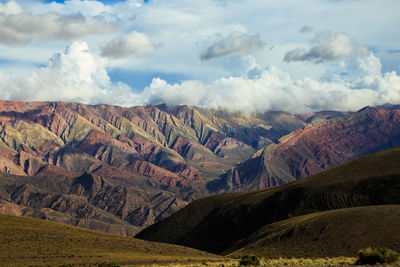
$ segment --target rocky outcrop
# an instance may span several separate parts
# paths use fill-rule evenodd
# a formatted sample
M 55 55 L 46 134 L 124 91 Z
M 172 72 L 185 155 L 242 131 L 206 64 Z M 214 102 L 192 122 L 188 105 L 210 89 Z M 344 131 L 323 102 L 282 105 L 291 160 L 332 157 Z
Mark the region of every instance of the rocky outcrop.
M 214 149 L 213 152 L 218 156 L 224 158 L 231 158 L 239 160 L 242 158 L 248 158 L 254 153 L 254 149 L 251 147 L 245 144 L 244 143 L 233 138 L 223 138 L 219 143 Z
M 172 144 L 171 148 L 185 158 L 185 159 L 197 161 L 209 161 L 214 159 L 215 157 L 211 151 L 203 146 L 195 142 L 186 140 L 186 139 L 180 136 L 178 136 Z
M 181 176 L 185 177 L 190 180 L 200 181 L 200 175 L 199 171 L 195 168 L 187 165 L 185 164 L 178 164 L 176 165 L 171 167 L 170 170 L 175 173 Z
M 128 166 L 125 167 L 125 169 L 131 171 L 137 175 L 151 177 L 155 179 L 160 182 L 160 184 L 167 186 L 184 187 L 191 187 L 192 185 L 191 181 L 180 176 L 172 172 L 159 167 L 155 165 L 145 161 L 141 161 L 137 160 Z
M 14 203 L 1 199 L 0 200 L 0 214 L 8 214 L 18 216 L 22 216 L 22 210 L 20 206 Z
M 189 203 L 182 199 L 186 194 L 177 193 L 173 194 L 158 188 L 146 186 L 141 190 L 133 184 L 121 184 L 121 180 L 115 180 L 89 174 L 84 174 L 75 178 L 68 178 L 61 176 L 36 176 L 29 178 L 25 178 L 10 175 L 1 177 L 0 191 L 8 193 L 0 195 L 0 213 L 19 215 L 44 218 L 98 230 L 132 236 L 139 230 L 169 216 Z

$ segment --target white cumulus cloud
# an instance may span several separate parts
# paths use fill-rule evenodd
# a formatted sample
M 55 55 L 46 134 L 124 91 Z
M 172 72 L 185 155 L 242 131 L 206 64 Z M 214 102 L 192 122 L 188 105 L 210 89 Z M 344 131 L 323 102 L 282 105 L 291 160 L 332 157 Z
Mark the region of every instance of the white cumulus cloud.
M 303 48 L 297 48 L 286 53 L 283 61 L 289 62 L 294 61 L 306 61 L 316 63 L 321 63 L 349 56 L 367 56 L 369 52 L 366 46 L 360 45 L 355 41 L 346 35 L 342 33 L 332 33 L 328 31 L 323 32 L 318 32 L 312 40 L 312 43 L 316 45 L 307 50 Z
M 23 11 L 21 7 L 14 1 L 10 1 L 4 4 L 0 3 L 0 14 L 10 15 L 15 14 L 21 13 Z
M 364 58 L 353 58 L 344 63 L 344 68 L 348 71 L 346 76 L 326 76 L 324 81 L 307 78 L 295 80 L 286 72 L 276 67 L 272 66 L 257 70 L 257 75 L 247 75 L 251 78 L 243 77 L 230 77 L 218 79 L 208 84 L 192 81 L 192 84 L 187 81 L 181 84 L 170 85 L 164 81 L 157 79 L 149 87 L 157 90 L 144 90 L 140 95 L 142 104 L 158 104 L 163 102 L 171 105 L 180 104 L 188 104 L 210 108 L 223 108 L 229 111 L 240 111 L 250 114 L 254 112 L 264 112 L 270 110 L 281 110 L 293 113 L 304 113 L 322 110 L 330 110 L 353 111 L 368 105 L 378 105 L 387 103 L 400 104 L 400 77 L 395 72 L 381 73 L 381 61 L 372 54 Z M 181 94 L 186 94 L 178 102 L 174 98 Z M 201 91 L 195 88 L 202 88 Z M 191 92 L 199 92 L 194 94 Z
M 61 15 L 57 13 L 49 13 L 37 15 L 25 12 L 16 2 L 12 1 L 5 4 L 0 4 L 0 43 L 10 46 L 21 45 L 26 45 L 32 42 L 46 41 L 58 39 L 65 40 L 69 40 L 89 35 L 100 34 L 108 34 L 114 31 L 115 27 L 96 17 L 85 17 L 79 13 L 71 15 Z
M 220 40 L 216 42 L 201 53 L 200 58 L 203 60 L 208 60 L 214 58 L 221 57 L 233 54 L 248 54 L 259 50 L 263 48 L 264 44 L 261 39 L 259 34 L 251 35 L 235 31 Z
M 185 81 L 180 84 L 169 84 L 165 81 L 159 78 L 154 78 L 151 83 L 150 86 L 146 87 L 140 95 L 140 100 L 139 104 L 159 104 L 166 103 L 170 105 L 198 105 L 206 94 L 207 92 L 207 86 L 200 81 L 193 80 Z
M 87 43 L 79 41 L 75 41 L 67 47 L 64 53 L 54 55 L 49 61 L 46 66 L 36 70 L 29 75 L 21 77 L 9 76 L 3 74 L 0 76 L 1 84 L 0 98 L 15 100 L 23 100 L 30 101 L 34 100 L 45 101 L 75 101 L 87 103 L 107 102 L 107 96 L 111 91 L 113 86 L 105 69 L 105 61 L 101 58 L 96 57 L 89 52 Z
M 113 40 L 102 46 L 102 55 L 109 57 L 118 58 L 127 57 L 133 54 L 144 54 L 153 52 L 154 46 L 151 41 L 147 34 L 135 31 L 133 31 L 128 34 L 122 36 Z
M 187 80 L 180 83 L 171 84 L 159 78 L 154 78 L 149 86 L 145 87 L 142 92 L 132 92 L 131 88 L 125 84 L 111 82 L 107 72 L 107 66 L 108 62 L 104 57 L 97 56 L 90 51 L 87 43 L 82 41 L 75 41 L 68 46 L 64 52 L 54 55 L 44 67 L 38 68 L 29 75 L 21 76 L 12 76 L 0 71 L 0 99 L 33 101 L 34 100 L 51 101 L 75 101 L 92 104 L 103 103 L 126 106 L 165 103 L 171 105 L 187 104 L 209 108 L 221 108 L 231 111 L 241 111 L 249 114 L 255 112 L 262 112 L 270 110 L 281 110 L 294 113 L 302 113 L 328 109 L 335 110 L 356 110 L 367 105 L 376 105 L 388 103 L 400 104 L 400 76 L 395 72 L 382 73 L 382 65 L 380 60 L 371 53 L 362 57 L 347 57 L 330 68 L 322 79 L 303 78 L 294 80 L 289 73 L 275 66 L 262 67 L 254 57 L 247 56 L 244 70 L 248 70 L 248 74 L 235 77 L 229 76 L 206 82 L 195 80 Z

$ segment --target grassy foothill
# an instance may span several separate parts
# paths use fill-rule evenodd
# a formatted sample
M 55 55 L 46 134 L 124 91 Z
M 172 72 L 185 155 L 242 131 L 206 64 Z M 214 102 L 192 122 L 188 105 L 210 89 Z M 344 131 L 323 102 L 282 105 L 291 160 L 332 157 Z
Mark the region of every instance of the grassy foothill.
M 178 264 L 188 265 L 198 263 L 229 262 L 229 259 L 205 252 L 185 247 L 161 243 L 150 242 L 81 228 L 38 219 L 6 215 L 0 215 L 0 266 L 96 266 L 100 265 L 109 266 L 113 263 L 117 266 L 158 265 Z

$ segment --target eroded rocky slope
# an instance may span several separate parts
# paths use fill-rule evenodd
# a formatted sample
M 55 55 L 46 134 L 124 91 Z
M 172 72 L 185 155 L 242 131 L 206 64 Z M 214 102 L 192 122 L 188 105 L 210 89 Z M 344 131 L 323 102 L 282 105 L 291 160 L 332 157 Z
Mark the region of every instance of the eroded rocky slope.
M 305 122 L 314 117 L 304 128 L 295 131 L 281 138 L 277 144 L 272 144 L 258 151 L 251 158 L 225 173 L 220 180 L 215 182 L 212 187 L 218 191 L 244 191 L 262 189 L 284 184 L 319 172 L 323 170 L 364 155 L 400 145 L 400 109 L 386 109 L 374 107 L 368 107 L 352 114 L 328 120 L 316 115 L 309 116 L 303 115 Z M 319 118 L 317 123 L 313 122 L 317 116 Z M 321 115 L 332 113 L 325 112 Z
M 1 211 L 5 212 L 49 219 L 106 231 L 131 235 L 139 229 L 165 218 L 191 201 L 209 193 L 206 183 L 217 178 L 227 170 L 250 157 L 258 149 L 277 140 L 284 134 L 305 125 L 304 121 L 292 115 L 279 113 L 256 117 L 249 117 L 242 114 L 230 114 L 220 111 L 209 111 L 187 106 L 169 107 L 165 105 L 127 108 L 105 105 L 87 105 L 75 103 L 49 102 L 14 102 L 0 101 L 0 171 L 3 175 L 3 189 Z M 61 191 L 59 182 L 64 181 Z M 286 118 L 280 122 L 279 117 Z M 35 181 L 45 183 L 39 185 Z
M 326 111 L 309 114 L 295 115 L 281 112 L 247 115 L 239 113 L 228 113 L 222 110 L 208 110 L 187 106 L 168 107 L 164 105 L 127 108 L 107 105 L 87 105 L 76 103 L 50 102 L 14 102 L 0 101 L 0 173 L 14 181 L 2 189 L 0 211 L 5 212 L 14 212 L 29 216 L 48 218 L 102 230 L 129 234 L 164 218 L 194 200 L 210 194 L 266 188 L 286 183 L 360 156 L 400 144 L 399 110 L 395 107 L 369 108 L 353 113 Z M 31 182 L 41 177 L 55 177 L 68 180 L 65 189 L 56 196 L 53 189 L 45 189 Z M 73 181 L 83 177 L 91 177 L 107 188 L 82 191 L 77 189 Z M 109 200 L 124 195 L 123 204 L 114 201 L 101 205 L 98 199 Z M 116 230 L 104 229 L 111 221 L 124 226 Z M 83 206 L 82 215 L 68 211 Z M 10 184 L 21 184 L 18 188 L 10 187 Z
M 208 111 L 187 106 L 169 107 L 163 105 L 127 108 L 105 105 L 92 106 L 74 103 L 50 102 L 37 102 L 29 103 L 0 101 L 0 152 L 4 159 L 0 167 L 0 172 L 21 175 L 55 174 L 79 175 L 85 172 L 96 173 L 110 177 L 135 177 L 139 175 L 158 177 L 160 182 L 168 186 L 177 184 L 189 187 L 196 186 L 200 180 L 216 178 L 228 168 L 250 157 L 259 148 L 276 141 L 282 136 L 305 125 L 304 121 L 294 116 L 283 113 L 276 113 L 255 117 L 249 117 L 242 114 L 228 114 L 221 111 Z M 151 163 L 144 168 L 143 162 Z M 162 179 L 167 175 L 169 179 Z

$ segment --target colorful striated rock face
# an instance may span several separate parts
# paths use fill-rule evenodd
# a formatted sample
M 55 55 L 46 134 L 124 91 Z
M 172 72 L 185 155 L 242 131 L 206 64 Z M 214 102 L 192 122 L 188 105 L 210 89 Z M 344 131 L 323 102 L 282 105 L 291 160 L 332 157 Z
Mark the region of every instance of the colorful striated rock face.
M 0 173 L 5 175 L 4 192 L 14 192 L 1 195 L 3 212 L 17 211 L 21 214 L 36 217 L 41 217 L 107 231 L 107 222 L 113 222 L 114 228 L 124 234 L 131 234 L 145 226 L 163 219 L 193 200 L 208 194 L 207 182 L 218 179 L 220 175 L 251 156 L 265 140 L 277 140 L 280 136 L 279 131 L 287 126 L 287 132 L 292 129 L 294 120 L 297 128 L 302 127 L 305 123 L 297 117 L 287 114 L 278 132 L 266 119 L 216 111 L 211 111 L 187 106 L 169 107 L 164 105 L 126 108 L 107 105 L 87 105 L 75 103 L 51 102 L 33 102 L 29 103 L 0 101 Z M 101 183 L 95 188 L 78 189 L 73 179 L 82 179 L 86 174 Z M 59 185 L 52 185 L 48 177 L 53 177 L 56 182 L 65 181 L 63 190 L 59 191 Z M 118 195 L 123 196 L 123 201 L 112 201 L 107 198 L 116 199 Z M 20 184 L 18 188 L 10 189 L 10 184 Z M 45 185 L 35 183 L 36 180 L 45 181 Z M 274 119 L 275 124 L 278 119 L 271 115 Z M 19 176 L 28 176 L 25 180 Z M 87 199 L 86 195 L 94 196 Z M 79 214 L 73 210 L 79 210 Z
M 108 214 L 100 220 L 104 224 L 107 216 L 113 216 L 139 229 L 144 226 L 158 221 L 193 200 L 212 193 L 259 189 L 279 185 L 305 176 L 356 157 L 399 144 L 398 109 L 392 107 L 370 108 L 354 113 L 345 113 L 328 111 L 302 115 L 293 115 L 281 112 L 269 112 L 251 116 L 238 113 L 228 113 L 222 110 L 208 110 L 187 106 L 168 107 L 164 105 L 127 108 L 107 105 L 87 105 L 75 103 L 51 102 L 16 102 L 0 101 L 0 174 L 33 177 L 63 177 L 70 180 L 88 174 L 106 179 L 122 186 L 130 186 L 138 192 L 134 197 L 126 199 L 128 205 L 133 205 L 129 217 L 99 209 Z M 22 213 L 34 216 L 50 212 L 57 212 L 57 217 L 53 214 L 51 218 L 59 217 L 61 212 L 48 205 L 30 206 Z M 0 195 L 0 199 L 16 203 L 8 197 Z M 63 194 L 70 197 L 71 191 L 66 190 Z M 73 222 L 76 214 L 65 221 Z M 147 204 L 154 201 L 158 204 Z
M 309 124 L 303 129 L 298 130 L 280 139 L 278 144 L 273 144 L 257 152 L 254 157 L 242 163 L 226 173 L 220 181 L 215 183 L 216 190 L 237 191 L 243 191 L 267 188 L 299 179 L 316 173 L 352 159 L 388 148 L 400 145 L 400 109 L 389 110 L 369 107 L 340 118 L 328 120 L 322 123 L 314 124 Z
M 46 170 L 61 174 L 64 168 L 66 175 L 78 175 L 84 172 L 94 173 L 101 168 L 113 175 L 111 170 L 120 169 L 121 175 L 126 177 L 126 167 L 137 161 L 144 161 L 152 164 L 151 168 L 159 167 L 173 173 L 186 180 L 179 183 L 189 186 L 197 185 L 201 180 L 213 180 L 236 164 L 249 158 L 258 148 L 280 138 L 283 134 L 302 127 L 306 123 L 296 117 L 285 113 L 273 113 L 256 117 L 249 117 L 242 114 L 230 114 L 220 111 L 211 111 L 187 106 L 169 107 L 165 105 L 127 108 L 105 105 L 97 105 L 93 106 L 74 103 L 52 102 L 35 102 L 29 103 L 0 101 L 0 151 L 10 162 L 8 172 L 20 175 L 35 175 Z M 143 175 L 132 168 L 128 177 Z M 45 167 L 51 165 L 61 168 Z M 169 184 L 174 187 L 175 181 Z

